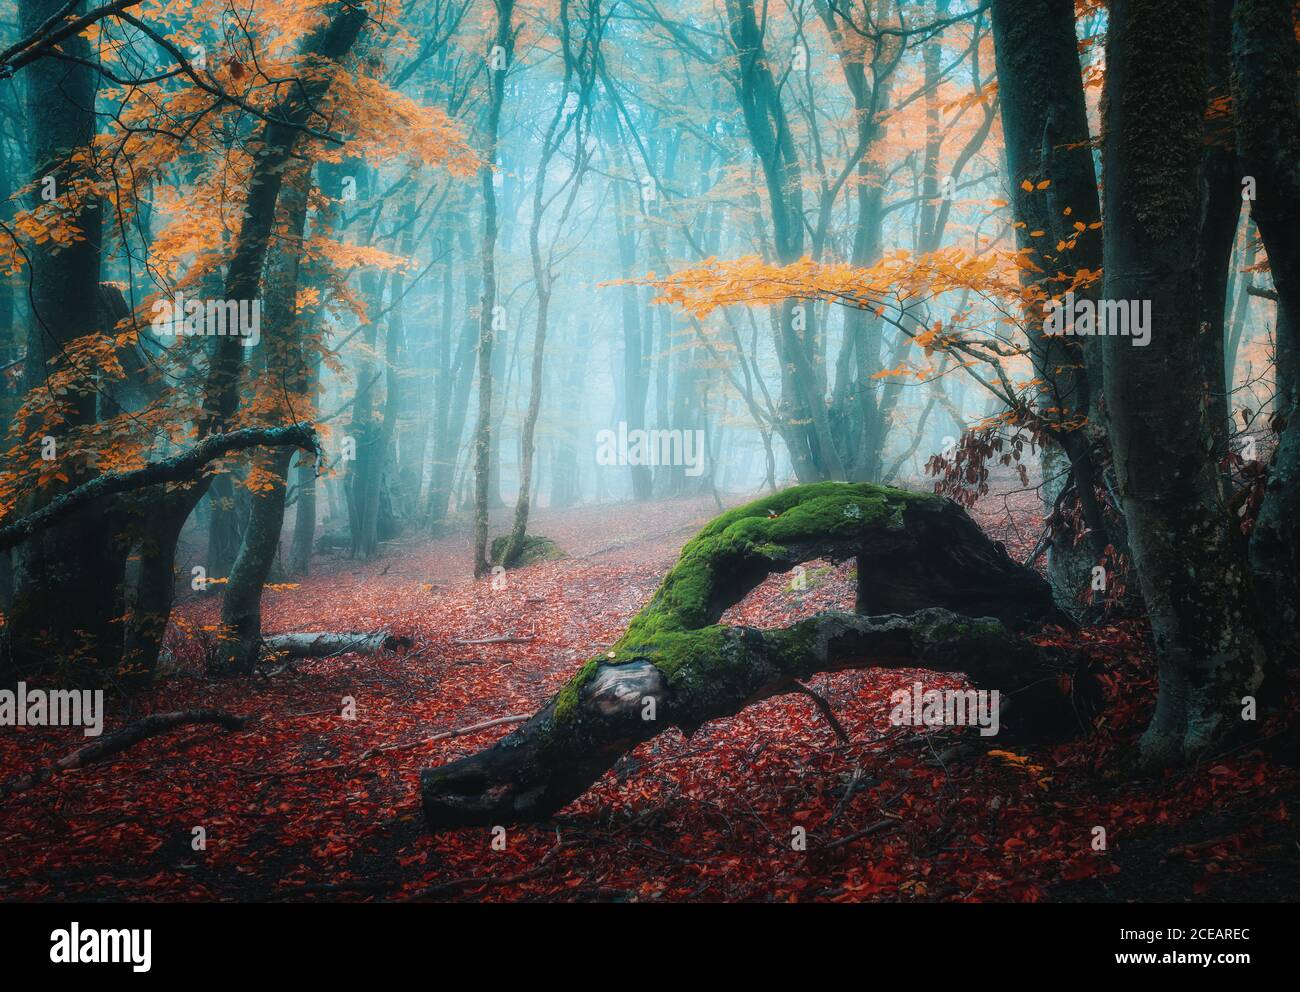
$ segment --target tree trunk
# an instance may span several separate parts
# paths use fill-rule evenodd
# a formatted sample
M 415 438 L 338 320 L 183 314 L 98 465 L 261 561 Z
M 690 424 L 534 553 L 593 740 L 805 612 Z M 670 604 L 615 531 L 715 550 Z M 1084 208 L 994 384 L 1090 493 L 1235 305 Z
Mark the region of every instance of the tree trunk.
M 268 653 L 292 657 L 306 657 L 321 658 L 344 654 L 371 654 L 411 647 L 412 641 L 406 637 L 381 632 L 306 632 L 271 635 L 264 638 L 262 644 Z
M 575 321 L 562 404 L 571 413 L 558 426 L 558 435 L 555 442 L 554 466 L 551 478 L 550 503 L 551 507 L 568 507 L 580 502 L 580 479 L 578 461 L 579 425 L 585 423 L 583 383 L 591 351 L 591 323 L 585 320 Z
M 275 111 L 275 122 L 264 125 L 259 142 L 262 151 L 253 170 L 235 249 L 226 270 L 224 298 L 235 301 L 259 299 L 263 267 L 272 236 L 282 184 L 293 159 L 303 132 L 294 124 L 304 124 L 330 87 L 333 73 L 318 71 L 288 93 Z M 239 336 L 218 337 L 203 390 L 203 405 L 195 431 L 201 440 L 222 432 L 238 410 L 240 377 L 246 349 Z M 303 39 L 300 49 L 319 68 L 333 69 L 351 50 L 370 16 L 365 8 L 339 5 L 331 19 Z M 149 514 L 184 520 L 208 490 L 210 476 L 202 476 L 186 490 L 160 491 Z M 174 561 L 177 526 L 166 545 L 155 549 L 155 571 L 160 577 L 166 563 Z M 126 636 L 138 643 L 157 646 L 147 631 L 134 634 L 128 629 Z M 157 655 L 139 660 L 151 671 Z M 153 617 L 145 616 L 147 623 L 157 623 Z
M 363 557 L 371 557 L 377 552 L 380 539 L 391 529 L 391 509 L 386 501 L 385 483 L 388 478 L 389 467 L 393 464 L 392 447 L 401 400 L 400 362 L 399 358 L 405 333 L 402 301 L 406 286 L 404 274 L 399 270 L 394 272 L 390 281 L 389 315 L 385 337 L 384 369 L 385 395 L 378 422 L 372 425 L 374 437 L 373 460 L 369 472 L 363 479 L 364 488 L 361 550 Z M 409 258 L 412 248 L 412 236 L 409 227 L 402 237 L 399 252 Z M 388 525 L 380 526 L 386 519 Z
M 1263 239 L 1279 301 L 1292 328 L 1300 327 L 1300 231 L 1295 220 L 1300 214 L 1300 114 L 1295 101 L 1295 75 L 1298 59 L 1293 6 L 1276 0 L 1237 0 L 1233 13 L 1232 91 L 1235 102 L 1237 139 L 1243 173 L 1255 180 L 1255 194 L 1250 211 Z
M 1242 698 L 1257 691 L 1264 673 L 1264 655 L 1252 625 L 1249 579 L 1233 530 L 1217 465 L 1198 338 L 1201 317 L 1199 260 L 1186 245 L 1199 243 L 1202 230 L 1203 118 L 1206 106 L 1209 0 L 1114 0 L 1108 33 L 1106 90 L 1103 97 L 1105 218 L 1104 298 L 1109 301 L 1150 301 L 1149 344 L 1138 348 L 1125 336 L 1103 337 L 1105 391 L 1117 478 L 1137 574 L 1152 626 L 1159 669 L 1158 707 L 1140 745 L 1142 764 L 1157 767 L 1197 757 L 1241 727 Z
M 386 275 L 366 269 L 359 279 L 360 294 L 367 314 L 362 331 L 362 345 L 355 372 L 356 390 L 352 405 L 351 433 L 355 443 L 355 457 L 349 465 L 345 483 L 349 516 L 350 555 L 355 558 L 367 559 L 376 552 L 377 538 L 379 477 L 386 454 L 381 437 L 381 427 L 375 411 L 375 388 L 380 375 L 375 369 L 379 330 L 378 315 L 383 305 Z M 357 177 L 359 193 L 374 180 L 370 170 L 360 166 Z
M 761 27 L 752 0 L 727 0 L 728 28 L 738 61 L 738 91 L 747 132 L 762 168 L 772 216 L 772 236 L 778 260 L 783 264 L 795 263 L 804 253 L 802 172 L 795 141 L 788 124 L 765 44 L 766 18 Z M 845 477 L 843 465 L 832 438 L 829 417 L 815 362 L 817 340 L 816 309 L 811 301 L 786 300 L 780 307 L 776 335 L 778 356 L 782 366 L 784 416 L 780 428 L 800 481 Z
M 1234 0 L 1212 0 L 1207 55 L 1207 99 L 1211 109 L 1206 113 L 1204 142 L 1205 214 L 1200 248 L 1199 297 L 1201 308 L 1198 343 L 1207 395 L 1207 420 L 1215 442 L 1214 457 L 1217 464 L 1228 454 L 1230 428 L 1229 387 L 1225 358 L 1226 318 L 1230 265 L 1242 208 L 1241 170 L 1236 153 L 1232 116 L 1218 107 L 1229 105 L 1230 87 L 1231 10 Z
M 1042 384 L 1036 405 L 1045 429 L 1044 444 L 1054 449 L 1043 454 L 1044 479 L 1061 460 L 1067 462 L 1070 477 L 1043 486 L 1044 514 L 1053 513 L 1058 495 L 1073 480 L 1088 533 L 1085 542 L 1063 528 L 1054 533 L 1048 560 L 1049 575 L 1061 607 L 1078 616 L 1088 600 L 1093 568 L 1101 562 L 1111 538 L 1096 491 L 1100 478 L 1094 449 L 1104 449 L 1104 438 L 1095 426 L 1092 399 L 1101 378 L 1100 347 L 1092 340 L 1043 334 L 1041 301 L 1063 296 L 1080 270 L 1098 271 L 1102 263 L 1101 233 L 1088 227 L 1099 220 L 1100 213 L 1079 61 L 1073 0 L 996 0 L 992 8 L 1000 103 L 1018 248 L 1037 268 L 1020 267 L 1020 281 L 1029 301 L 1024 317 L 1035 372 Z M 1075 290 L 1080 297 L 1096 300 L 1100 286 Z
M 648 382 L 641 316 L 636 285 L 624 284 L 619 290 L 623 352 L 622 363 L 623 411 L 629 433 L 644 429 Z M 626 281 L 636 277 L 636 245 L 637 241 L 632 200 L 627 194 L 623 183 L 616 183 L 614 191 L 616 232 L 621 274 Z M 646 501 L 652 497 L 653 483 L 651 469 L 647 465 L 629 464 L 632 494 L 636 501 Z M 652 333 L 648 327 L 643 334 Z
M 476 320 L 466 317 L 452 362 L 448 357 L 450 342 L 446 345 L 439 366 L 448 370 L 438 376 L 438 400 L 434 432 L 434 456 L 426 514 L 430 530 L 436 534 L 443 528 L 454 489 L 456 469 L 469 407 L 469 400 L 474 368 L 474 355 L 478 326 Z M 458 228 L 465 259 L 464 272 L 464 297 L 467 309 L 470 301 L 479 298 L 481 269 L 471 263 L 471 240 L 465 225 Z M 448 292 L 443 295 L 450 308 L 451 298 Z
M 208 543 L 205 566 L 209 575 L 214 578 L 228 578 L 241 542 L 240 524 L 236 506 L 237 497 L 234 479 L 230 469 L 217 472 L 214 476 L 207 495 L 208 521 L 207 535 Z
M 863 667 L 922 667 L 969 674 L 975 685 L 1012 693 L 1025 730 L 1060 732 L 1074 726 L 1071 698 L 1060 690 L 1061 661 L 1011 633 L 1055 616 L 1047 584 L 1032 571 L 1011 561 L 958 506 L 944 499 L 866 484 L 821 483 L 789 489 L 720 515 L 689 542 L 651 600 L 608 653 L 592 659 L 527 723 L 484 752 L 422 773 L 425 816 L 432 830 L 461 825 L 487 825 L 546 818 L 582 793 L 626 751 L 675 724 L 689 735 L 709 720 L 734 714 L 756 700 L 799 689 L 796 682 L 818 672 Z M 715 625 L 721 615 L 770 575 L 815 558 L 842 560 L 857 556 L 860 572 L 882 572 L 865 582 L 869 595 L 888 609 L 919 610 L 910 616 L 867 617 L 833 611 L 774 632 Z M 890 591 L 890 574 L 919 575 L 926 567 L 945 570 L 935 583 L 910 583 Z M 961 574 L 947 573 L 957 562 Z
M 296 491 L 294 525 L 290 548 L 289 570 L 292 575 L 308 576 L 315 544 L 318 510 L 318 483 L 315 459 L 300 454 L 296 460 L 293 478 Z M 319 380 L 319 355 L 312 376 L 313 385 Z
M 100 298 L 102 205 L 88 192 L 79 158 L 86 155 L 95 130 L 97 76 L 92 48 L 84 36 L 73 36 L 54 47 L 68 59 L 48 55 L 24 69 L 24 107 L 28 129 L 31 180 L 39 190 L 52 189 L 52 204 L 33 203 L 38 212 L 60 209 L 82 236 L 67 246 L 47 239 L 26 248 L 31 268 L 23 289 L 30 303 L 23 377 L 26 391 L 41 390 L 50 375 L 68 370 L 67 344 L 93 332 L 112 333 L 112 327 L 96 326 L 99 316 L 93 302 Z M 115 526 L 105 506 L 99 519 L 87 514 L 64 522 L 14 550 L 12 557 L 13 602 L 5 623 L 4 668 L 17 676 L 42 670 L 59 661 L 110 673 L 116 667 L 121 650 L 120 629 L 113 623 L 121 614 L 125 551 L 115 547 L 105 531 Z M 28 514 L 94 476 L 93 462 L 71 448 L 66 432 L 96 422 L 95 384 L 84 381 L 55 400 L 59 426 L 34 421 L 24 429 L 23 461 L 43 458 L 43 437 L 54 438 L 54 463 L 69 481 L 49 483 L 21 503 L 19 513 Z M 64 0 L 23 0 L 18 9 L 19 31 L 25 37 L 56 15 L 81 12 L 81 3 L 68 12 Z
M 221 616 L 223 630 L 221 670 L 228 674 L 249 673 L 259 657 L 261 636 L 261 594 L 279 549 L 284 517 L 288 474 L 294 454 L 293 448 L 280 448 L 255 456 L 254 465 L 264 471 L 267 484 L 252 491 L 249 521 L 224 594 Z M 271 412 L 276 419 L 293 420 L 310 409 L 310 370 L 303 351 L 303 318 L 297 311 L 302 251 L 311 182 L 309 163 L 291 170 L 281 199 L 284 217 L 281 239 L 266 271 L 266 308 L 267 325 L 278 331 L 262 343 L 263 372 L 277 387 Z
M 269 488 L 253 493 L 250 519 L 223 597 L 221 619 L 223 627 L 222 661 L 217 668 L 221 674 L 247 674 L 259 657 L 261 638 L 261 593 L 277 553 L 284 516 L 286 480 L 293 449 L 278 449 L 265 458 L 261 467 L 268 474 Z
M 494 175 L 501 108 L 504 98 L 505 75 L 512 60 L 514 35 L 511 23 L 514 0 L 494 0 L 497 14 L 493 55 L 502 61 L 489 69 L 489 99 L 485 128 L 486 150 L 480 176 L 483 201 L 483 223 L 481 252 L 482 290 L 479 320 L 479 342 L 478 359 L 479 381 L 478 417 L 474 443 L 474 575 L 481 578 L 491 569 L 488 557 L 489 503 L 492 427 L 493 349 L 497 320 L 495 255 L 498 230 Z

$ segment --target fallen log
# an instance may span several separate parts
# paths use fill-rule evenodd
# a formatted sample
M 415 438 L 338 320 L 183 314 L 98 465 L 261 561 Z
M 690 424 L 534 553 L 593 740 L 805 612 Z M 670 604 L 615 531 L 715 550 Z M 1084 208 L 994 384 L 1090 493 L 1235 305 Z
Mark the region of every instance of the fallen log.
M 292 658 L 305 657 L 318 658 L 330 657 L 348 653 L 371 654 L 411 647 L 413 642 L 409 637 L 392 635 L 382 631 L 345 633 L 331 632 L 307 632 L 273 635 L 262 638 L 265 652 Z
M 975 686 L 1012 694 L 1023 733 L 1076 727 L 1072 698 L 1059 688 L 1077 674 L 1071 661 L 1031 643 L 1016 632 L 1059 618 L 1047 583 L 987 538 L 965 511 L 947 499 L 868 484 L 823 483 L 795 487 L 720 515 L 688 543 L 650 601 L 607 654 L 593 658 L 530 720 L 482 752 L 421 773 L 421 791 L 426 820 L 432 829 L 545 819 L 578 797 L 633 746 L 675 725 L 689 736 L 708 720 L 731 716 L 753 702 L 782 693 L 804 691 L 798 683 L 818 673 L 870 667 L 911 667 L 965 674 Z M 722 614 L 770 575 L 814 559 L 846 560 L 858 558 L 858 613 L 828 612 L 776 631 L 717 625 Z M 866 616 L 864 608 L 889 615 Z
M 181 726 L 203 723 L 215 723 L 228 730 L 242 729 L 248 722 L 247 718 L 221 710 L 205 709 L 191 709 L 153 714 L 102 737 L 71 752 L 52 763 L 0 785 L 0 801 L 17 792 L 26 791 L 48 780 L 55 773 L 84 767 L 125 750 L 145 739 Z

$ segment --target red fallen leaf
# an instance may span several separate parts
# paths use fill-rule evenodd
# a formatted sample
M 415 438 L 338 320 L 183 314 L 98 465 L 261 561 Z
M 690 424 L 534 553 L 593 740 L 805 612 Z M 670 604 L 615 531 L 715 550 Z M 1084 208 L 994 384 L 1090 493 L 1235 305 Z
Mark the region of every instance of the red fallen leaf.
M 1099 873 L 1101 866 L 1098 859 L 1094 857 L 1086 857 L 1071 863 L 1062 871 L 1062 878 L 1068 881 L 1072 881 L 1094 876 Z
M 447 729 L 537 707 L 587 658 L 608 649 L 675 559 L 677 547 L 647 541 L 575 566 L 547 562 L 512 574 L 510 589 L 497 595 L 469 579 L 458 551 L 445 541 L 415 541 L 377 563 L 327 563 L 297 588 L 267 591 L 267 632 L 328 626 L 351 630 L 383 625 L 416 641 L 412 654 L 360 665 L 348 656 L 302 664 L 309 679 L 211 683 L 196 677 L 200 663 L 191 637 L 169 634 L 175 656 L 192 670 L 140 696 L 141 710 L 207 705 L 258 715 L 256 732 L 178 747 L 147 747 L 147 760 L 82 769 L 73 781 L 47 783 L 45 801 L 0 805 L 0 892 L 10 898 L 87 897 L 198 899 L 261 898 L 270 883 L 288 889 L 393 878 L 395 898 L 453 879 L 481 878 L 455 899 L 589 898 L 596 887 L 641 900 L 830 898 L 839 901 L 908 898 L 899 879 L 927 878 L 925 899 L 1051 900 L 1067 874 L 1117 872 L 1112 859 L 1078 852 L 1087 825 L 1121 823 L 1135 837 L 1156 826 L 1176 831 L 1212 814 L 1272 827 L 1289 819 L 1283 791 L 1261 802 L 1265 790 L 1296 788 L 1296 772 L 1258 755 L 1237 756 L 1193 775 L 1096 793 L 1094 772 L 1131 748 L 1149 716 L 1155 685 L 1147 628 L 1130 620 L 1075 632 L 1048 630 L 1039 642 L 1086 652 L 1107 668 L 1108 711 L 1092 737 L 1024 752 L 1055 775 L 1052 795 L 1043 795 L 997 760 L 943 773 L 915 735 L 888 725 L 889 695 L 921 674 L 907 670 L 839 673 L 817 679 L 854 741 L 838 750 L 806 697 L 777 697 L 699 730 L 689 742 L 673 730 L 636 749 L 626 770 L 608 775 L 564 814 L 583 830 L 562 829 L 566 846 L 539 875 L 505 886 L 498 879 L 524 874 L 555 845 L 553 828 L 511 826 L 507 852 L 492 852 L 486 831 L 466 830 L 426 838 L 413 800 L 420 769 L 481 748 L 509 728 L 427 746 L 395 749 L 345 770 L 322 770 L 382 744 L 404 744 Z M 773 579 L 728 612 L 723 621 L 773 628 L 826 608 L 853 608 L 853 564 L 807 563 L 808 589 L 796 596 L 786 576 Z M 573 511 L 546 524 L 562 545 L 580 555 L 630 534 L 673 532 L 682 528 L 684 501 L 675 508 L 657 505 Z M 792 859 L 788 846 L 792 822 L 819 830 L 839 804 L 848 775 L 860 766 L 867 774 L 830 831 L 841 838 L 874 822 L 877 805 L 900 817 L 900 830 L 859 839 L 818 858 Z M 176 843 L 177 824 L 208 826 L 210 863 L 223 869 L 207 884 L 195 885 L 192 868 L 158 868 L 148 851 Z M 0 734 L 0 766 L 29 768 L 65 746 L 55 736 Z M 991 509 L 981 520 L 1016 555 L 1027 558 L 1042 527 L 1030 492 L 1015 511 L 1026 548 Z M 1249 870 L 1250 835 L 1200 858 L 1222 870 Z M 195 626 L 215 622 L 220 601 L 183 602 L 177 616 Z M 510 649 L 458 647 L 453 640 L 527 634 L 536 639 Z M 948 818 L 953 840 L 937 855 L 915 842 Z M 344 693 L 359 700 L 359 720 L 345 724 L 337 715 Z M 924 674 L 928 685 L 962 687 L 961 677 Z M 365 858 L 363 873 L 340 874 L 355 859 Z M 711 517 L 711 499 L 689 511 Z M 334 899 L 374 898 L 340 889 Z

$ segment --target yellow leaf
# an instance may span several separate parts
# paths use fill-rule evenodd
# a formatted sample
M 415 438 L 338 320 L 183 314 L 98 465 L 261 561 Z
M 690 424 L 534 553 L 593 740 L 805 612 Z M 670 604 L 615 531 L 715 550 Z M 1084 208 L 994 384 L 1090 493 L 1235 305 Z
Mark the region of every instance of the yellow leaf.
M 1028 756 L 1021 756 L 1009 751 L 993 749 L 987 752 L 990 757 L 999 757 L 1013 764 L 1023 765 L 1028 762 Z

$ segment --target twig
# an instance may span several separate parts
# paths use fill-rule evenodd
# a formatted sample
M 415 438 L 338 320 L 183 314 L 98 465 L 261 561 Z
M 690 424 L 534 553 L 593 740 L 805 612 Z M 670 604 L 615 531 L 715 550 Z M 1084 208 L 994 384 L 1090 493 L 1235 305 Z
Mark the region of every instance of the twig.
M 802 681 L 794 680 L 794 685 L 802 692 L 811 697 L 819 711 L 831 726 L 841 744 L 847 744 L 851 741 L 845 729 L 836 716 L 828 701 L 820 694 Z
M 284 777 L 346 768 L 366 760 L 380 753 L 407 748 L 461 736 L 500 725 L 522 722 L 528 720 L 532 714 L 516 714 L 483 721 L 478 723 L 410 741 L 398 742 L 372 747 L 350 760 L 328 764 L 259 773 L 249 776 L 253 778 Z
M 856 793 L 864 776 L 864 769 L 860 766 L 856 766 L 846 787 L 845 791 L 825 825 L 827 829 L 833 825 L 848 805 Z
M 48 780 L 55 772 L 81 768 L 109 757 L 126 749 L 147 738 L 177 727 L 197 723 L 216 723 L 229 730 L 243 729 L 249 719 L 225 711 L 208 709 L 192 709 L 153 714 L 71 752 L 51 764 L 12 779 L 0 786 L 0 801 L 17 792 L 26 791 Z
M 881 832 L 898 828 L 900 824 L 898 820 L 892 819 L 886 819 L 876 822 L 865 828 L 821 846 L 818 850 L 829 850 L 849 843 L 855 840 Z

